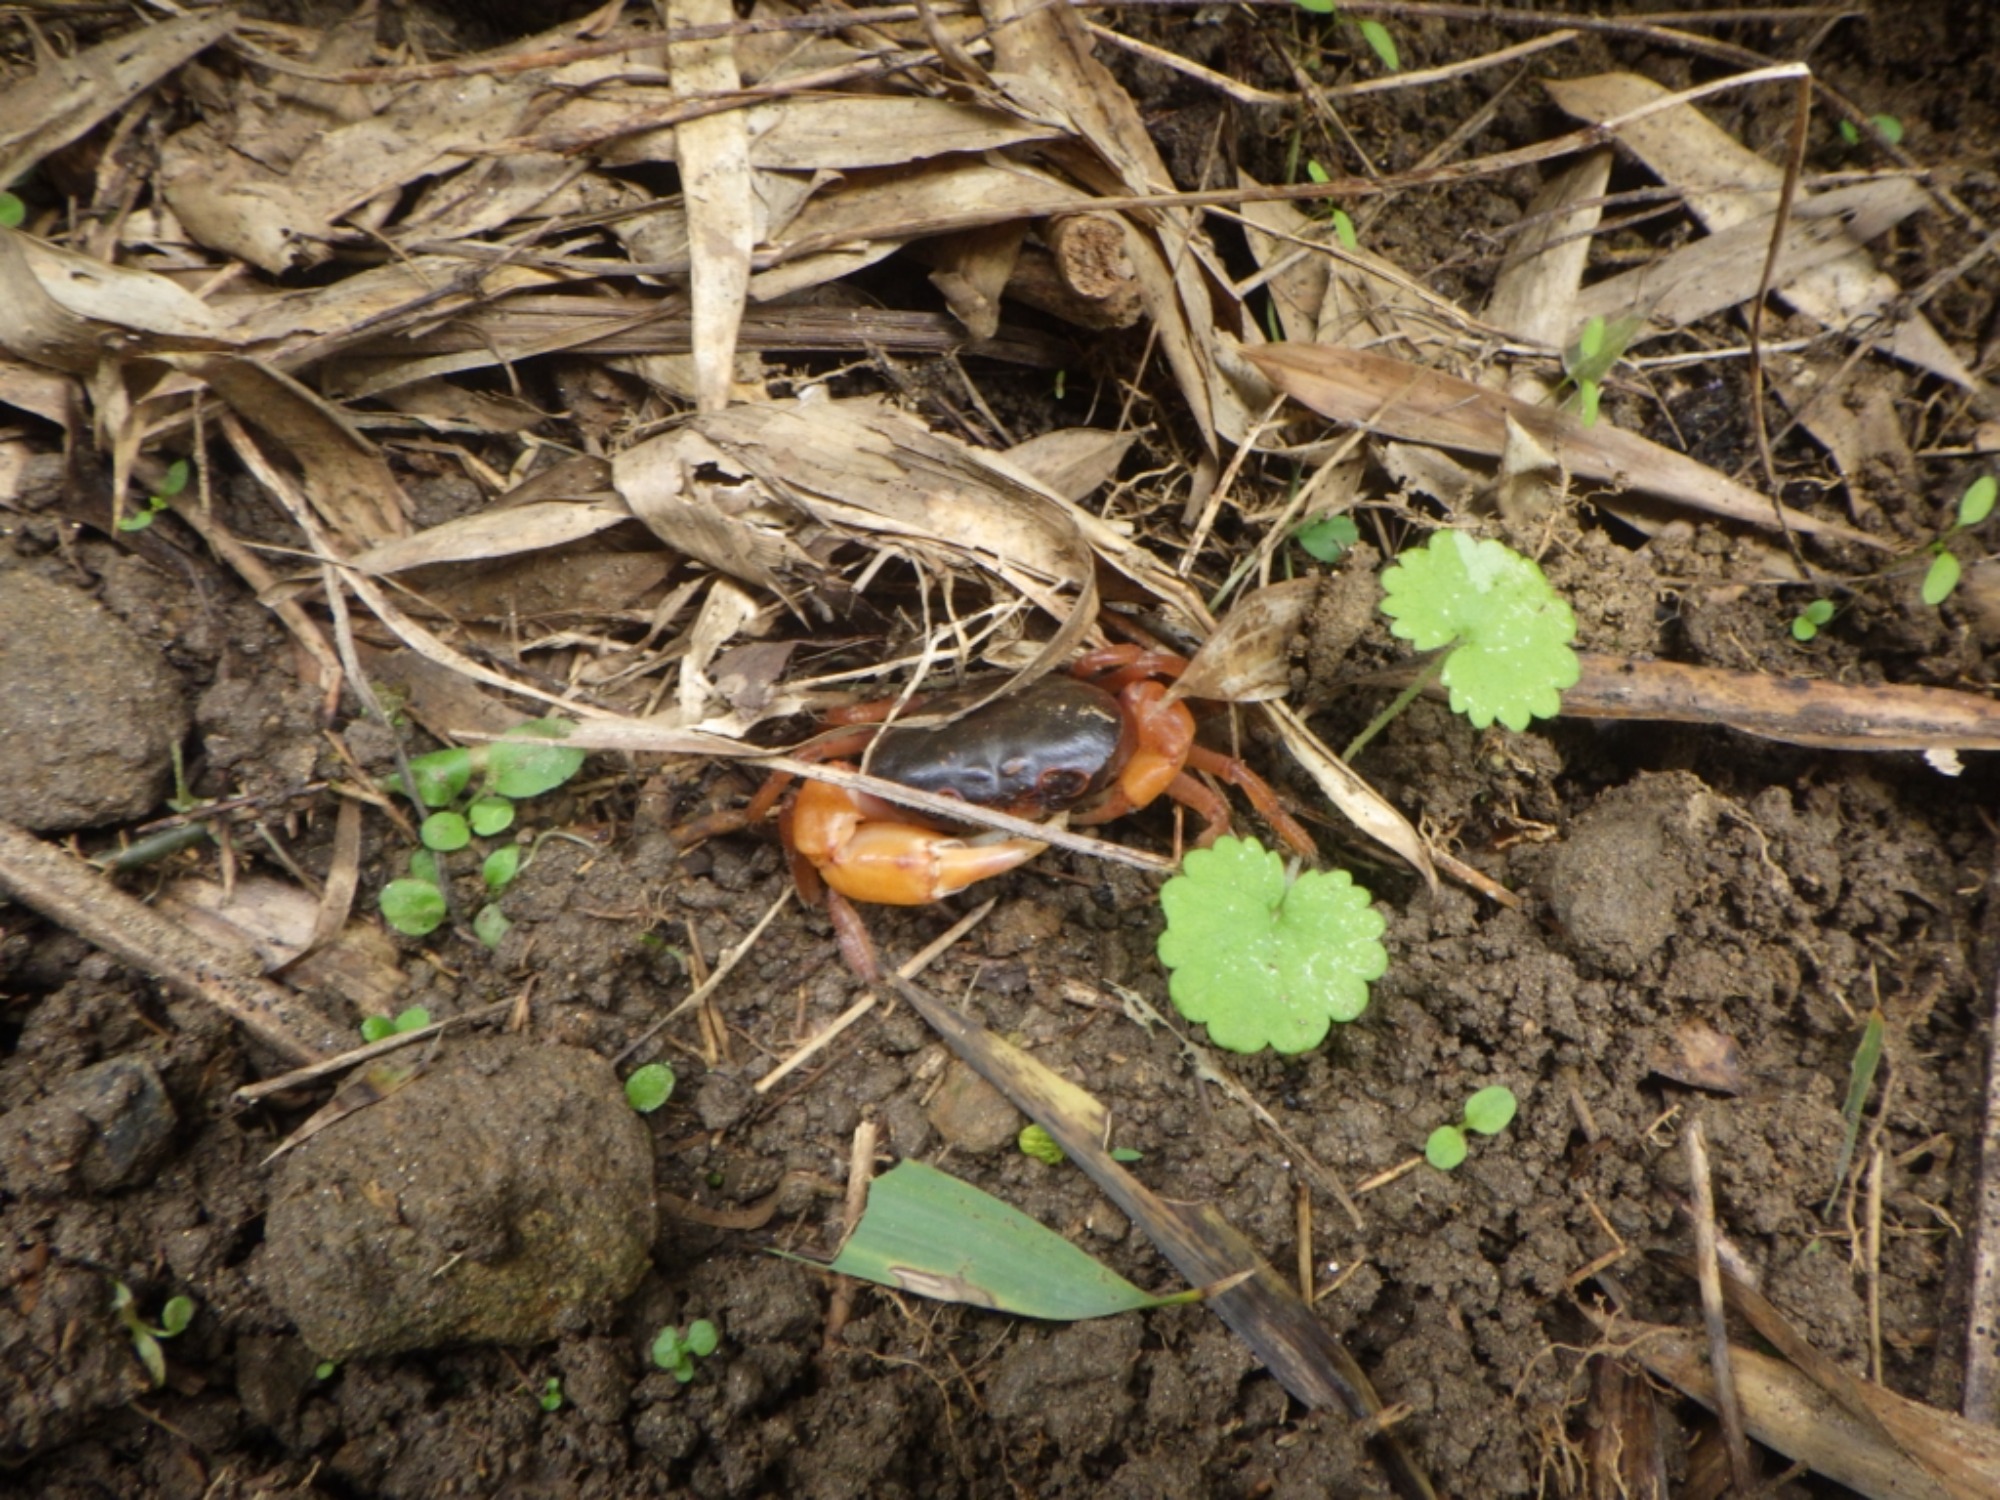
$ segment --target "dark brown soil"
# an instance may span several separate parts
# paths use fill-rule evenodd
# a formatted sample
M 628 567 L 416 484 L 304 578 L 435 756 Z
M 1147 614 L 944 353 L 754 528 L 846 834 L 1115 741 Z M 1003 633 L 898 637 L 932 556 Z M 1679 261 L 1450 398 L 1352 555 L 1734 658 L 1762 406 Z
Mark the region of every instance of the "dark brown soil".
M 1299 1497 L 1389 1494 L 1343 1415 L 1301 1411 L 1218 1320 L 1199 1306 L 1058 1326 L 863 1287 L 829 1339 L 835 1279 L 773 1251 L 829 1254 L 839 1238 L 849 1141 L 871 1119 L 888 1155 L 951 1169 L 1082 1245 L 1143 1287 L 1173 1285 L 1160 1254 L 1085 1179 L 1019 1153 L 1017 1124 L 914 1015 L 889 1007 L 765 1094 L 750 1086 L 860 993 L 822 914 L 787 906 L 712 1000 L 706 1030 L 691 1015 L 641 1056 L 673 1064 L 673 1101 L 635 1131 L 586 1103 L 538 1102 L 544 1083 L 452 1040 L 433 1072 L 470 1068 L 499 1090 L 427 1126 L 421 1089 L 387 1139 L 316 1170 L 324 1142 L 267 1165 L 324 1090 L 240 1108 L 237 1087 L 274 1068 L 236 1030 L 78 940 L 0 902 L 0 1493 L 28 1496 Z M 1320 1308 L 1389 1401 L 1407 1405 L 1400 1432 L 1441 1492 L 1463 1498 L 1577 1494 L 1593 1334 L 1576 1280 L 1610 1251 L 1628 1308 L 1642 1318 L 1692 1325 L 1692 1285 L 1651 1252 L 1690 1245 L 1688 1163 L 1680 1142 L 1699 1116 L 1715 1169 L 1716 1214 L 1729 1249 L 1825 1353 L 1858 1364 L 1869 1342 L 1852 1206 L 1836 1190 L 1850 1062 L 1872 1005 L 1888 1016 L 1887 1088 L 1863 1124 L 1885 1155 L 1881 1333 L 1887 1383 L 1954 1408 L 1963 1353 L 1964 1239 L 1971 1216 L 1994 960 L 1991 760 L 1948 779 L 1912 756 L 1832 754 L 1713 730 L 1559 721 L 1522 735 L 1480 732 L 1420 700 L 1359 758 L 1357 768 L 1445 847 L 1525 898 L 1519 911 L 1423 884 L 1331 825 L 1321 844 L 1372 889 L 1390 922 L 1388 971 L 1363 1018 L 1300 1058 L 1229 1058 L 1230 1071 L 1294 1138 L 1350 1186 L 1408 1161 L 1468 1095 L 1503 1082 L 1520 1097 L 1519 1119 L 1451 1175 L 1419 1165 L 1361 1197 L 1364 1227 L 1315 1200 L 1311 1256 Z M 532 806 L 547 840 L 505 905 L 514 929 L 498 947 L 400 939 L 408 1004 L 440 1018 L 517 999 L 542 1050 L 618 1056 L 690 988 L 689 972 L 743 941 L 790 879 L 776 845 L 748 834 L 680 854 L 664 828 L 749 784 L 729 772 L 595 760 L 576 782 Z M 1175 1036 L 1127 1018 L 1124 991 L 1168 1012 L 1155 881 L 1055 852 L 979 891 L 999 897 L 994 915 L 924 982 L 1106 1102 L 1141 1177 L 1166 1197 L 1212 1203 L 1277 1266 L 1298 1263 L 1297 1177 L 1284 1147 L 1210 1080 Z M 230 575 L 206 560 L 159 568 L 89 530 L 0 512 L 1 585 L 92 594 L 186 684 L 196 792 L 270 797 L 268 823 L 291 859 L 320 876 L 332 861 L 335 798 L 306 784 L 349 775 L 321 732 L 338 727 L 365 771 L 382 774 L 391 751 L 351 703 L 332 727 L 298 684 L 284 633 Z M 1731 542 L 1682 525 L 1641 550 L 1622 532 L 1569 521 L 1555 531 L 1547 568 L 1581 622 L 1581 646 L 1713 665 L 1992 689 L 1987 637 L 1970 607 L 1865 593 L 1804 655 L 1769 593 L 1722 587 Z M 1902 7 L 1836 27 L 1812 60 L 1821 77 L 1905 125 L 1920 160 L 1976 169 L 1960 186 L 1993 213 L 1999 47 L 1991 8 Z M 561 1189 L 594 1186 L 573 1238 L 628 1236 L 647 1199 L 618 1155 L 643 1132 L 661 1202 L 640 1280 L 637 1247 L 578 1273 L 561 1309 L 450 1311 L 424 1327 L 493 1333 L 504 1343 L 349 1357 L 353 1324 L 415 1272 L 506 1258 L 525 1219 L 561 1217 Z M 1493 184 L 1389 205 L 1369 235 L 1449 295 L 1488 281 L 1532 182 Z M 1382 706 L 1382 691 L 1336 691 L 1398 650 L 1377 625 L 1330 602 L 1298 645 L 1300 681 L 1328 743 L 1342 744 Z M 1186 184 L 1220 131 L 1247 158 L 1281 151 L 1295 120 L 1240 119 L 1186 80 L 1120 62 Z M 1130 12 L 1133 33 L 1269 87 L 1292 87 L 1268 12 Z M 1484 101 L 1493 76 L 1366 99 L 1344 119 L 1383 171 L 1405 167 Z M 406 1245 L 345 1247 L 286 1207 L 385 1182 L 425 1188 L 385 1208 Z M 192 1296 L 188 1332 L 165 1343 L 165 1387 L 154 1389 L 110 1305 L 121 1281 L 149 1320 L 172 1294 Z M 1914 492 L 1869 497 L 1892 532 L 1930 536 L 1974 469 L 1940 459 Z M 1953 284 L 1932 311 L 1969 357 L 1992 335 L 1999 278 L 1989 264 Z M 1519 37 L 1439 19 L 1393 20 L 1407 67 L 1470 56 Z M 877 942 L 900 962 L 973 903 L 869 913 Z M 722 1343 L 686 1383 L 648 1365 L 652 1338 L 700 1317 Z M 1914 226 L 1884 259 L 1915 287 L 1965 248 Z M 1562 55 L 1573 73 L 1616 58 L 1677 86 L 1708 64 L 1648 48 Z M 403 837 L 379 815 L 367 824 L 364 905 L 403 868 Z M 1975 414 L 1943 397 L 1908 415 L 1927 445 L 1963 451 Z M 1490 127 L 1508 145 L 1560 129 L 1531 87 Z M 1709 1419 L 1660 1396 L 1676 1478 Z M 1689 1088 L 1705 1046 L 1733 1043 L 1726 1088 Z M 1157 850 L 1174 830 L 1159 813 L 1115 825 L 1119 837 Z M 1785 127 L 1753 103 L 1724 120 L 1768 147 Z M 1010 394 L 1034 426 L 1059 425 L 1043 394 Z M 337 1318 L 299 1282 L 330 1277 L 347 1300 Z M 1645 426 L 1643 393 L 1613 393 L 1621 420 Z M 1745 22 L 1735 40 L 1786 55 L 1769 30 Z M 1777 1495 L 1844 1494 L 1829 1482 L 1794 1478 Z M 278 866 L 246 835 L 237 867 Z

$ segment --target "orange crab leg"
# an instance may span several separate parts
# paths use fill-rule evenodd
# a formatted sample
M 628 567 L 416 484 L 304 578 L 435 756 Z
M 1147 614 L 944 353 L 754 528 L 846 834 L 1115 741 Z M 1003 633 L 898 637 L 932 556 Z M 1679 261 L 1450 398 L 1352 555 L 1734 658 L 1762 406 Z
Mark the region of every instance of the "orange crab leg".
M 870 818 L 851 793 L 823 782 L 807 782 L 792 806 L 790 833 L 794 849 L 812 865 L 826 885 L 851 900 L 876 904 L 921 905 L 1017 867 L 1046 849 L 1046 843 L 1021 838 L 979 843 L 918 825 Z

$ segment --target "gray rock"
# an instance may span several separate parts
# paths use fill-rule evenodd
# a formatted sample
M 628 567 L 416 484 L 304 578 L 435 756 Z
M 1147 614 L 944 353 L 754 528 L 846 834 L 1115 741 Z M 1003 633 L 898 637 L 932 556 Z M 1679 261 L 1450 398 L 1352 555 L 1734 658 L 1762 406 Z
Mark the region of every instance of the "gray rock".
M 169 787 L 171 748 L 188 732 L 189 716 L 181 681 L 171 668 L 124 624 L 87 595 L 19 567 L 0 566 L 0 766 L 0 817 L 39 832 L 58 832 L 142 816 L 156 806 Z
M 149 1176 L 171 1142 L 177 1116 L 160 1078 L 149 1062 L 122 1056 L 75 1072 L 46 1098 L 0 1116 L 0 1185 L 19 1195 L 37 1197 L 71 1191 L 80 1186 L 94 1192 L 113 1191 Z
M 608 1063 L 586 1051 L 504 1037 L 460 1042 L 414 1082 L 319 1132 L 290 1154 L 269 1213 L 261 1272 L 308 1345 L 323 1358 L 345 1360 L 459 1343 L 528 1344 L 552 1339 L 629 1294 L 646 1270 L 655 1224 L 651 1141 Z

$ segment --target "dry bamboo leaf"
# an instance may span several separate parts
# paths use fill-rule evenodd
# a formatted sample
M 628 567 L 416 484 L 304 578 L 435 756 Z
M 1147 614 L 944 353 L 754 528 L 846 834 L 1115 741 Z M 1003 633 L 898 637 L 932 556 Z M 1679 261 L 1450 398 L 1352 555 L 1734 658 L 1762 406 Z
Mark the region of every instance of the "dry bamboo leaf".
M 679 664 L 680 723 L 697 726 L 706 717 L 709 698 L 717 692 L 706 671 L 723 647 L 751 624 L 769 615 L 750 594 L 725 578 L 715 580 L 687 637 L 687 648 Z
M 74 374 L 92 374 L 106 355 L 148 353 L 168 349 L 211 348 L 232 342 L 226 324 L 212 310 L 173 281 L 150 272 L 115 266 L 44 242 L 16 230 L 0 227 L 0 347 L 31 363 Z
M 1418 831 L 1397 808 L 1341 761 L 1287 704 L 1273 703 L 1267 706 L 1291 754 L 1331 801 L 1362 832 L 1404 860 L 1423 877 L 1434 893 L 1438 886 L 1436 870 L 1428 848 Z
M 697 403 L 701 411 L 718 412 L 730 404 L 737 334 L 748 289 L 752 246 L 761 238 L 751 184 L 748 135 L 742 112 L 729 109 L 687 120 L 674 128 L 689 230 Z M 667 45 L 667 53 L 677 99 L 729 94 L 741 84 L 730 36 Z M 733 0 L 666 0 L 665 17 L 670 30 L 726 24 L 735 19 Z
M 1069 6 L 1043 6 L 1027 0 L 984 0 L 980 8 L 993 29 L 994 83 L 1024 118 L 1066 121 L 1087 151 L 1044 148 L 1093 193 L 1129 195 L 1171 191 L 1172 179 L 1134 102 L 1111 73 L 1094 57 L 1089 31 Z M 1244 339 L 1259 337 L 1225 290 L 1231 280 L 1220 274 L 1212 285 L 1206 269 L 1213 258 L 1198 217 L 1185 209 L 1164 209 L 1145 216 L 1122 216 L 1129 227 L 1127 253 L 1162 349 L 1211 452 L 1216 451 L 1218 437 L 1240 442 L 1255 425 L 1249 402 L 1233 382 L 1218 349 L 1217 325 Z
M 1941 1491 L 1953 1500 L 1988 1500 L 2000 1491 L 2000 1434 L 1864 1382 L 1855 1382 L 1858 1394 L 1894 1442 L 1885 1442 L 1792 1364 L 1749 1349 L 1732 1345 L 1730 1359 L 1746 1429 L 1756 1440 L 1873 1500 L 1909 1500 Z M 1645 1328 L 1631 1350 L 1651 1371 L 1712 1408 L 1715 1396 L 1702 1340 L 1678 1330 Z M 1635 1331 L 1630 1325 L 1619 1325 L 1621 1338 Z
M 398 228 L 397 241 L 470 239 L 502 229 L 512 221 L 537 212 L 550 217 L 549 200 L 590 169 L 586 163 L 545 151 L 478 157 L 457 174 L 431 179 Z
M 1002 297 L 1016 266 L 1026 233 L 1026 223 L 1015 221 L 941 237 L 925 247 L 934 265 L 929 278 L 974 339 L 990 339 L 999 331 Z
M 997 157 L 986 160 L 948 158 L 907 169 L 851 173 L 837 190 L 815 196 L 784 231 L 774 253 L 782 255 L 786 246 L 828 240 L 843 248 L 807 254 L 755 274 L 750 293 L 761 301 L 841 277 L 883 258 L 911 240 L 939 232 L 937 227 L 969 213 L 1004 213 L 1018 203 L 1023 211 L 1045 212 L 1052 197 L 1072 196 L 1080 208 L 1088 205 L 1087 195 L 1038 169 Z
M 1293 202 L 1274 200 L 1245 203 L 1240 211 L 1251 227 L 1246 228 L 1247 247 L 1265 278 L 1264 285 L 1271 298 L 1286 341 L 1313 342 L 1318 335 L 1332 261 L 1318 249 L 1333 233 L 1330 223 L 1314 219 Z M 1261 188 L 1262 184 L 1239 168 L 1238 185 L 1247 189 Z M 1300 242 L 1313 241 L 1312 248 Z
M 321 359 L 352 342 L 378 337 L 416 316 L 431 324 L 458 312 L 524 289 L 561 286 L 566 278 L 544 270 L 514 266 L 479 268 L 447 255 L 408 257 L 341 277 L 325 286 L 279 291 L 226 291 L 212 304 L 218 316 L 228 320 L 229 332 L 269 361 L 284 364 L 298 346 L 310 340 Z
M 612 463 L 612 484 L 631 512 L 673 549 L 732 577 L 756 583 L 786 597 L 823 580 L 823 572 L 789 535 L 801 515 L 788 499 L 772 496 L 753 480 L 752 471 L 707 439 L 696 424 L 689 424 L 620 452 Z
M 1754 297 L 1761 285 L 1773 227 L 1773 217 L 1767 214 L 1698 239 L 1646 266 L 1593 284 L 1573 296 L 1568 323 L 1545 341 L 1561 344 L 1591 315 L 1612 319 L 1629 316 L 1647 321 L 1633 342 L 1695 321 Z M 1773 271 L 1773 285 L 1782 290 L 1807 272 L 1859 253 L 1862 247 L 1926 205 L 1923 189 L 1909 178 L 1892 178 L 1799 198 L 1795 203 Z
M 523 630 L 552 630 L 579 623 L 598 630 L 608 622 L 651 623 L 651 603 L 681 560 L 663 549 L 628 551 L 574 545 L 558 549 L 428 569 L 411 580 L 413 613 L 423 614 L 428 606 L 459 621 L 502 624 L 515 633 L 514 650 L 532 649 L 519 635 Z
M 202 378 L 234 412 L 286 447 L 302 471 L 306 493 L 320 519 L 341 539 L 347 553 L 408 534 L 408 503 L 394 474 L 380 452 L 342 412 L 296 380 L 256 360 L 231 356 L 174 356 L 171 363 Z
M 537 552 L 579 540 L 633 519 L 631 509 L 619 502 L 594 503 L 552 500 L 487 509 L 372 546 L 351 558 L 353 566 L 378 577 L 430 565 L 491 559 L 527 552 Z
M 240 18 L 233 11 L 217 8 L 130 30 L 71 58 L 44 55 L 33 74 L 24 79 L 10 78 L 0 96 L 0 186 L 15 182 L 49 154 L 77 140 L 173 70 L 234 31 Z
M 1522 402 L 1448 375 L 1377 354 L 1325 346 L 1281 345 L 1250 353 L 1248 357 L 1292 398 L 1335 421 L 1361 426 L 1370 432 L 1498 458 L 1505 448 L 1508 417 L 1555 455 L 1571 474 L 1635 488 L 1734 521 L 1768 529 L 1780 527 L 1883 549 L 1887 544 L 1857 529 L 1780 506 L 1692 459 L 1602 422 L 1590 428 L 1567 414 Z
M 1140 434 L 1136 431 L 1119 432 L 1090 428 L 1055 429 L 1007 449 L 1006 457 L 1049 489 L 1076 504 L 1114 477 L 1127 451 Z
M 1195 653 L 1187 669 L 1169 690 L 1169 696 L 1233 703 L 1262 702 L 1284 697 L 1291 685 L 1290 642 L 1301 629 L 1321 586 L 1318 577 L 1304 577 L 1256 589 L 1243 596 Z
M 1776 213 L 1784 171 L 1736 141 L 1692 105 L 1677 105 L 1618 128 L 1618 139 L 1664 181 L 1684 192 L 1690 210 L 1713 232 Z M 1781 296 L 1801 312 L 1836 330 L 1850 330 L 1884 314 L 1901 293 L 1893 279 L 1876 270 L 1865 251 L 1855 250 L 1796 279 L 1782 288 Z M 1578 118 L 1600 123 L 1670 96 L 1670 91 L 1633 74 L 1612 73 L 1581 80 L 1550 80 L 1544 84 L 1559 106 Z M 1899 357 L 1968 389 L 1978 389 L 1978 381 L 1920 312 L 1899 321 L 1880 342 Z
M 0 355 L 0 404 L 33 414 L 66 430 L 85 409 L 81 385 L 68 374 Z M 0 308 L 7 302 L 6 292 L 0 290 Z
M 1590 252 L 1591 239 L 1602 217 L 1602 198 L 1609 176 L 1613 153 L 1607 150 L 1590 153 L 1560 172 L 1536 193 L 1525 216 L 1530 227 L 1513 241 L 1482 315 L 1490 325 L 1511 331 L 1526 340 L 1558 348 L 1564 347 L 1583 319 L 1574 309 Z M 1537 401 L 1549 394 L 1549 383 L 1538 375 L 1522 371 L 1504 385 L 1510 394 L 1524 400 Z
M 541 76 L 482 74 L 420 83 L 391 95 L 380 113 L 327 129 L 316 111 L 311 140 L 293 157 L 262 161 L 245 133 L 257 123 L 252 116 L 203 120 L 169 138 L 162 149 L 159 188 L 181 223 L 200 243 L 238 256 L 275 275 L 325 261 L 334 243 L 353 240 L 384 222 L 405 187 L 423 178 L 457 172 L 491 140 L 508 137 L 533 108 Z

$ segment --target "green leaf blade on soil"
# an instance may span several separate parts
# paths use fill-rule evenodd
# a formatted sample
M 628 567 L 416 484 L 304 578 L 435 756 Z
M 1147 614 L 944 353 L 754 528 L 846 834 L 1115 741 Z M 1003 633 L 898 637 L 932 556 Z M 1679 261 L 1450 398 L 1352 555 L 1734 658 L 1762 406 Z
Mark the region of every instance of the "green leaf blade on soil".
M 1464 1121 L 1467 1128 L 1481 1135 L 1492 1136 L 1504 1129 L 1515 1118 L 1518 1108 L 1518 1100 L 1512 1091 L 1504 1086 L 1496 1085 L 1480 1089 L 1472 1095 L 1465 1106 Z
M 1150 1296 L 1029 1216 L 950 1175 L 917 1161 L 906 1161 L 874 1180 L 862 1219 L 829 1269 L 925 1296 L 1055 1321 L 1072 1321 L 1163 1305 L 1178 1299 Z
M 1982 475 L 1970 484 L 1960 499 L 1957 525 L 1962 528 L 1974 526 L 1985 520 L 1993 511 L 1996 499 L 2000 497 L 2000 482 L 1991 475 Z
M 1159 942 L 1159 958 L 1171 969 L 1170 996 L 1184 1017 L 1207 1026 L 1213 1042 L 1230 1050 L 1247 1053 L 1269 1046 L 1282 1053 L 1299 1053 L 1322 1043 L 1332 1023 L 1352 1021 L 1366 1008 L 1369 982 L 1387 972 L 1387 954 L 1379 940 L 1387 922 L 1370 905 L 1370 895 L 1343 871 L 1306 872 L 1288 885 L 1282 858 L 1253 840 L 1224 838 L 1209 849 L 1190 851 L 1182 872 L 1161 890 L 1168 925 Z

